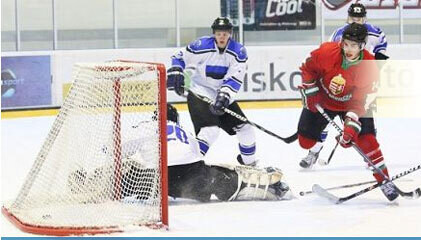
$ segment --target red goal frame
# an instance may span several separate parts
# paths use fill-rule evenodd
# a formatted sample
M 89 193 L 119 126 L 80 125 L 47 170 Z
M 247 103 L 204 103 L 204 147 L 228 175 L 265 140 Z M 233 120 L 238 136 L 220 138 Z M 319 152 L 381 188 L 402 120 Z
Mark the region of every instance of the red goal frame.
M 135 61 L 118 60 L 117 62 L 138 63 L 142 63 L 154 65 L 157 69 L 159 82 L 159 92 L 158 101 L 160 114 L 159 115 L 159 133 L 161 146 L 160 150 L 161 160 L 160 172 L 161 200 L 161 223 L 151 224 L 145 226 L 152 228 L 168 229 L 169 224 L 168 219 L 168 177 L 167 154 L 167 108 L 166 85 L 166 70 L 164 64 L 158 63 Z M 25 223 L 20 220 L 6 208 L 3 205 L 2 210 L 3 215 L 13 224 L 19 229 L 24 232 L 42 235 L 64 236 L 89 234 L 87 235 L 103 234 L 119 232 L 123 232 L 124 231 L 117 226 L 101 227 L 65 227 L 43 226 L 39 226 Z M 119 129 L 113 129 L 117 134 L 114 138 L 114 160 L 116 165 L 115 172 L 116 180 L 114 197 L 117 199 L 121 199 L 121 186 L 118 185 L 118 178 L 121 178 L 121 174 L 119 173 L 121 164 L 121 138 Z M 121 101 L 120 82 L 119 79 L 113 84 L 115 101 L 114 110 L 114 126 L 120 126 L 121 108 Z M 128 68 L 123 67 L 116 69 L 121 71 Z M 104 70 L 107 70 L 105 66 Z

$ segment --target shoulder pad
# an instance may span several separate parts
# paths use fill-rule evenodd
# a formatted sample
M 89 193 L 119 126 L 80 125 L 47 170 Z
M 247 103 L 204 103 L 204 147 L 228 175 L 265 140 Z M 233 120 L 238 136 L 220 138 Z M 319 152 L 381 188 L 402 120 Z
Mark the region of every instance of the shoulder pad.
M 364 23 L 365 27 L 366 26 L 368 33 L 371 33 L 378 34 L 382 33 L 381 29 L 376 26 L 373 25 L 368 23 Z
M 212 37 L 203 37 L 194 41 L 187 46 L 187 50 L 192 52 L 194 53 L 198 53 L 212 51 L 216 51 L 215 46 L 215 39 Z
M 238 62 L 243 62 L 247 61 L 248 58 L 246 48 L 241 44 L 231 39 L 227 48 L 226 52 L 234 56 Z
M 345 29 L 347 25 L 345 25 L 339 28 L 335 31 L 335 35 L 334 35 L 332 40 L 336 42 L 340 41 L 342 37 L 344 30 Z

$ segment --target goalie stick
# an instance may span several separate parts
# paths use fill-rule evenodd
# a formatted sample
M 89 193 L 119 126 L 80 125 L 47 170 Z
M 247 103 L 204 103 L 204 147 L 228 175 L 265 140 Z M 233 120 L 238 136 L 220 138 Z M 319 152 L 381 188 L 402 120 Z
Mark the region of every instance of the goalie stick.
M 386 182 L 390 182 L 394 185 L 393 186 L 398 193 L 400 195 L 406 198 L 412 199 L 414 198 L 418 198 L 421 194 L 421 189 L 419 188 L 416 189 L 410 192 L 405 192 L 400 189 L 393 183 L 389 177 L 384 174 L 382 170 L 381 170 L 371 162 L 371 161 L 363 152 L 357 145 L 351 142 L 353 148 L 362 156 L 364 161 L 376 172 L 382 176 L 384 180 L 382 183 L 379 183 L 379 186 Z M 341 134 L 343 133 L 343 130 L 327 115 L 322 107 L 318 104 L 315 105 L 317 106 L 315 106 L 319 112 L 328 122 L 334 126 L 337 131 Z
M 312 191 L 314 192 L 318 195 L 329 200 L 330 201 L 336 204 L 339 204 L 352 199 L 372 190 L 375 189 L 381 185 L 383 184 L 381 183 L 377 183 L 375 184 L 370 186 L 366 188 L 354 193 L 344 197 L 338 197 L 331 193 L 327 191 L 329 189 L 326 189 L 317 184 L 313 184 Z M 412 168 L 394 176 L 391 181 L 402 177 L 420 169 L 421 169 L 421 165 Z M 421 192 L 420 188 L 417 188 L 413 193 L 411 196 L 404 196 L 405 198 L 412 199 L 416 199 L 420 197 L 421 196 Z
M 247 123 L 268 134 L 274 137 L 283 141 L 288 144 L 294 142 L 297 138 L 296 134 L 294 134 L 288 137 L 282 137 L 272 132 L 257 124 L 253 122 L 252 122 L 245 117 L 241 116 L 241 115 L 234 112 L 227 108 L 223 108 L 224 112 L 242 121 L 242 122 Z M 188 92 L 192 94 L 199 99 L 209 104 L 210 104 L 214 103 L 208 98 L 198 95 L 191 91 Z M 188 90 L 187 87 L 186 90 Z

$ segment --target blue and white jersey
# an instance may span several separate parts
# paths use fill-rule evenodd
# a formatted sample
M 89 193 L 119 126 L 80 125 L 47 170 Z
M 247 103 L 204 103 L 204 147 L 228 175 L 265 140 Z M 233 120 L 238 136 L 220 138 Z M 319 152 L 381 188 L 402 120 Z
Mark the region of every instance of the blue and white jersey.
M 199 144 L 195 136 L 193 136 L 190 132 L 186 131 L 179 125 L 172 122 L 168 121 L 167 126 L 167 132 L 168 166 L 180 165 L 193 163 L 202 160 L 202 156 L 199 149 Z
M 200 153 L 198 140 L 190 132 L 186 131 L 180 126 L 174 122 L 168 121 L 167 124 L 167 146 L 168 166 L 187 164 L 196 162 L 203 159 L 203 155 Z M 126 141 L 122 144 L 122 159 L 136 159 L 142 163 L 146 167 L 155 167 L 159 152 L 157 152 L 156 145 L 158 144 L 159 134 L 155 129 L 148 129 L 148 124 L 140 124 L 137 129 L 142 129 L 140 130 L 132 130 L 134 139 Z M 113 159 L 112 147 L 108 148 L 104 146 L 101 151 L 106 154 L 109 159 Z M 136 137 L 134 136 L 141 134 L 141 137 Z
M 248 58 L 245 47 L 236 41 L 229 39 L 227 46 L 223 52 L 219 51 L 214 37 L 202 37 L 189 44 L 186 48 L 179 51 L 172 57 L 172 66 L 178 66 L 185 70 L 192 71 L 190 90 L 199 95 L 207 97 L 211 99 L 215 99 L 218 90 L 228 93 L 230 97 L 230 101 L 233 102 L 235 96 L 242 86 L 247 67 L 246 62 Z
M 387 42 L 386 37 L 383 31 L 379 28 L 375 26 L 368 23 L 364 23 L 368 31 L 368 36 L 367 43 L 365 47 L 366 49 L 374 55 L 379 52 L 380 53 L 385 54 L 386 52 L 387 46 Z M 334 32 L 330 38 L 330 41 L 334 42 L 338 42 L 340 41 L 345 28 L 349 25 L 347 24 L 344 26 L 339 28 Z

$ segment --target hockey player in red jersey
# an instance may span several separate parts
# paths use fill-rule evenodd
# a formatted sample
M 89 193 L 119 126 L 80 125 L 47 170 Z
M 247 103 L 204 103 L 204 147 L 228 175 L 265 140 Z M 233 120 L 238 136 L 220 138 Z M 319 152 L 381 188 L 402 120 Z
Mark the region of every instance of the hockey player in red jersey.
M 372 92 L 374 82 L 378 80 L 378 72 L 374 61 L 362 61 L 375 59 L 364 47 L 368 35 L 366 26 L 352 22 L 344 31 L 341 42 L 325 42 L 317 49 L 313 51 L 300 68 L 302 72 L 302 83 L 300 87 L 304 108 L 301 114 L 298 127 L 298 137 L 301 148 L 309 149 L 320 143 L 321 133 L 328 123 L 325 119 L 317 110 L 315 106 L 319 104 L 332 119 L 336 116 L 340 116 L 344 121 L 344 132 L 338 139 L 339 143 L 345 148 L 349 147 L 354 143 L 363 151 L 376 167 L 382 170 L 384 174 L 388 176 L 388 171 L 383 156 L 376 138 L 376 130 L 372 116 L 367 116 L 365 107 L 367 94 Z M 381 185 L 381 190 L 390 201 L 395 200 L 398 196 L 392 182 Z M 317 155 L 315 158 L 305 158 L 299 163 L 302 168 L 310 168 L 317 159 Z M 373 172 L 375 178 L 379 183 L 384 180 L 380 173 Z

